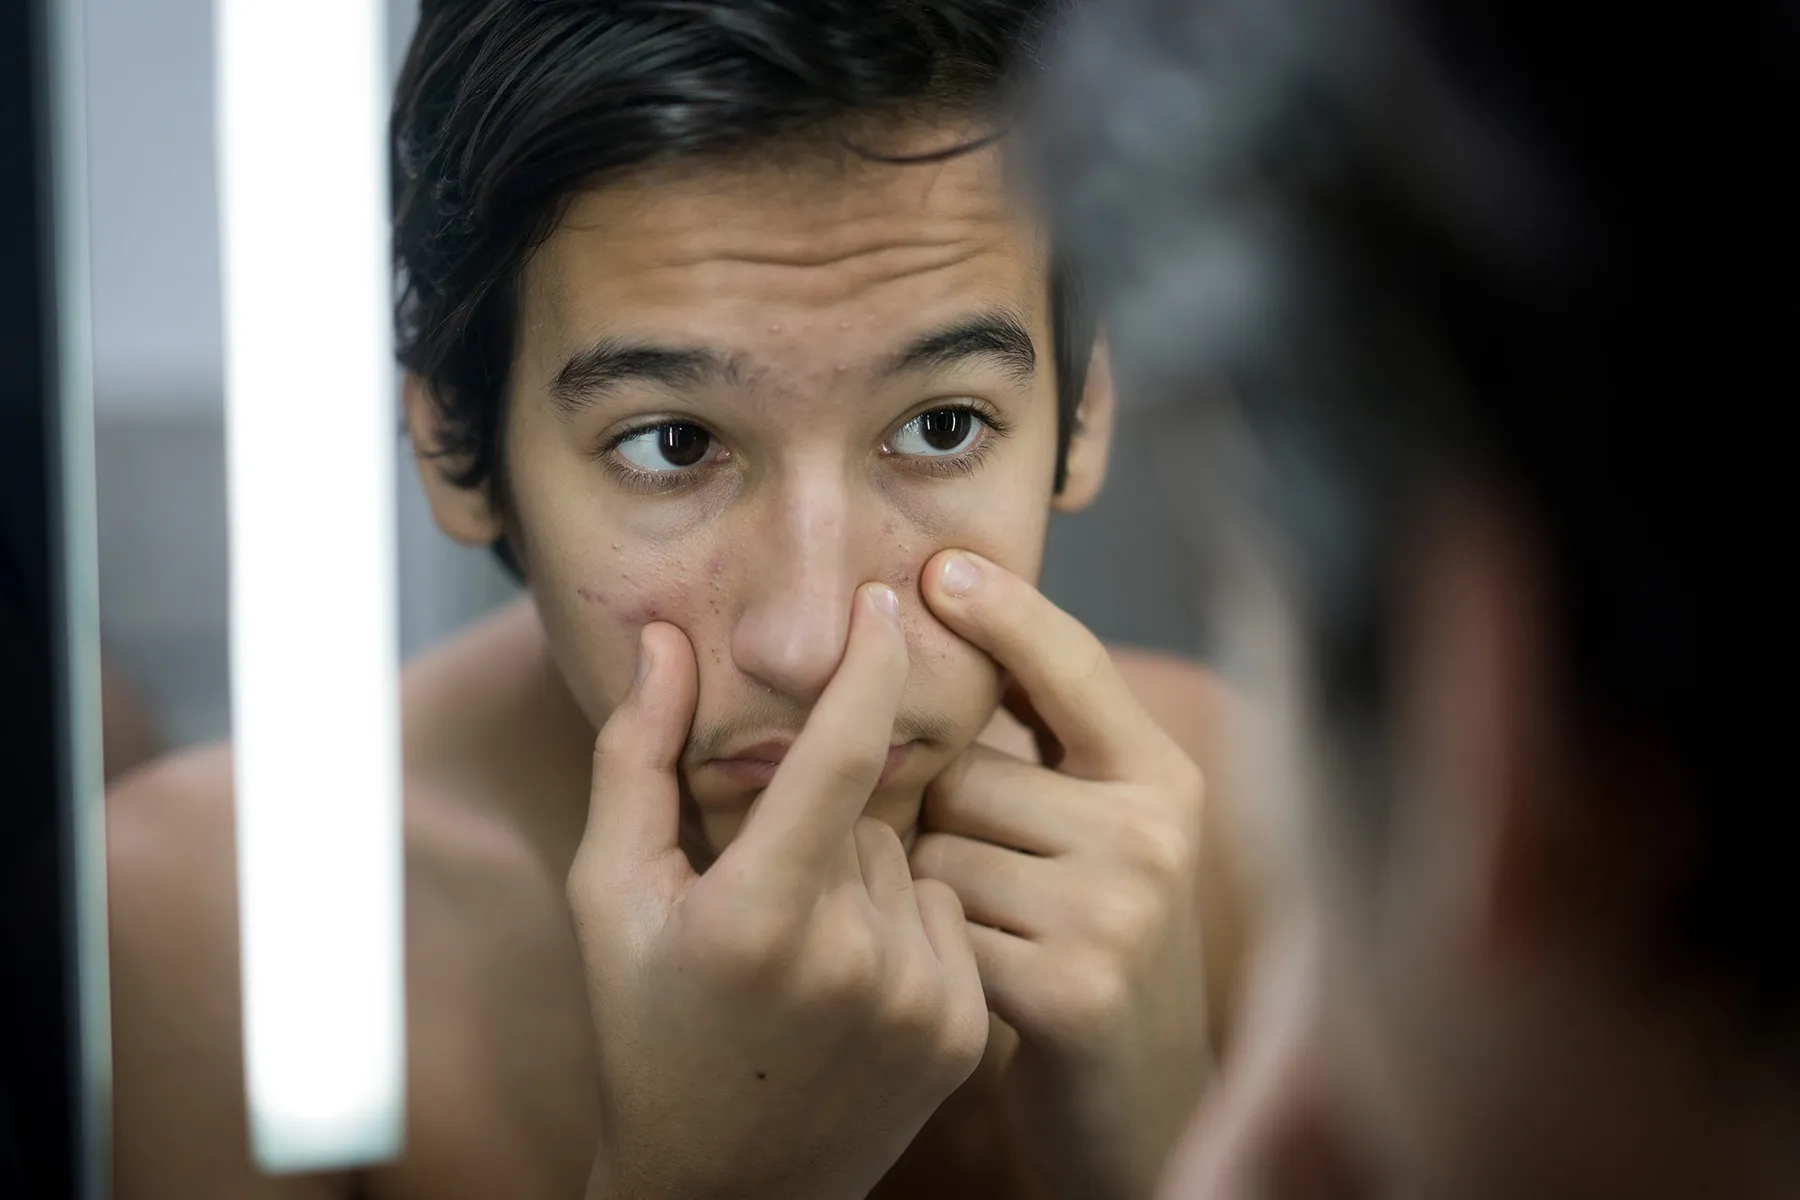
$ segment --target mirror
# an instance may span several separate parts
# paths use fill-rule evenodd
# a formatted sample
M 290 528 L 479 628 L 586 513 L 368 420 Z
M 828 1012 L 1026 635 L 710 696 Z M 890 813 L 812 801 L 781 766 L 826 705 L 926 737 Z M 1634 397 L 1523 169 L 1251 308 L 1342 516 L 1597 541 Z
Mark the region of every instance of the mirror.
M 702 879 L 745 829 L 802 731 L 849 708 L 821 703 L 851 655 L 861 584 L 884 585 L 897 601 L 908 661 L 890 697 L 891 750 L 856 805 L 897 833 L 884 861 L 944 886 L 961 864 L 926 860 L 924 790 L 979 740 L 1040 769 L 1028 705 L 1006 715 L 995 657 L 949 626 L 921 592 L 934 553 L 962 547 L 1021 577 L 1112 647 L 1123 686 L 1183 745 L 1211 691 L 1195 665 L 1200 629 L 1150 465 L 1156 430 L 1113 398 L 1093 319 L 1007 178 L 982 116 L 895 120 L 854 109 L 808 134 L 773 136 L 752 92 L 690 112 L 685 71 L 751 72 L 800 114 L 816 103 L 754 46 L 765 33 L 829 63 L 834 52 L 803 29 L 745 32 L 703 12 L 615 20 L 596 8 L 501 4 L 490 26 L 447 4 L 387 10 L 389 87 L 397 92 L 401 359 L 380 399 L 345 407 L 359 369 L 319 373 L 364 326 L 319 341 L 331 317 L 371 311 L 353 260 L 338 298 L 307 291 L 313 259 L 246 258 L 247 230 L 287 197 L 234 190 L 236 165 L 260 153 L 290 170 L 294 194 L 336 196 L 359 185 L 354 164 L 321 178 L 310 137 L 360 78 L 353 39 L 285 42 L 320 94 L 258 120 L 248 100 L 221 114 L 219 89 L 270 82 L 234 73 L 231 5 L 194 0 L 88 0 L 101 608 L 106 680 L 120 1194 L 142 1181 L 231 1196 L 578 1194 L 594 1167 L 606 1085 L 596 1083 L 597 1042 L 628 1033 L 592 989 L 604 947 L 579 943 L 566 888 L 590 814 L 595 729 L 624 707 L 648 627 L 653 688 L 689 689 L 672 783 L 683 868 Z M 385 900 L 349 877 L 385 828 L 362 797 L 382 765 L 349 744 L 384 745 L 378 676 L 319 658 L 349 646 L 384 647 L 325 614 L 380 536 L 385 501 L 345 517 L 346 498 L 390 466 L 405 870 L 404 1133 L 340 1151 L 283 1152 L 258 1112 L 266 1064 L 284 1056 L 332 1083 L 388 1050 L 359 1040 L 350 996 L 381 968 L 348 949 L 355 924 L 381 926 Z M 1004 1195 L 1042 1168 L 1004 1122 L 1002 1064 L 1037 1035 L 1003 1018 L 984 1052 L 991 985 L 972 1055 L 913 1126 L 860 1142 L 886 1195 L 934 1194 L 946 1180 Z M 259 936 L 257 889 L 273 870 L 311 904 Z M 240 724 L 254 694 L 289 701 L 275 752 Z M 391 465 L 335 457 L 377 418 L 391 426 Z M 252 777 L 286 786 L 283 826 L 248 817 Z M 257 1046 L 258 995 L 286 1000 L 295 1032 Z M 312 565 L 267 592 L 245 582 L 251 562 L 296 563 Z M 872 62 L 893 29 L 835 14 Z M 950 69 L 981 77 L 985 41 L 943 48 Z M 327 217 L 299 203 L 284 217 L 301 245 Z M 262 971 L 275 955 L 310 955 L 284 985 Z M 286 666 L 254 667 L 252 626 Z M 886 62 L 891 89 L 921 86 L 905 64 Z M 990 932 L 1024 943 L 1020 921 L 992 915 Z M 1186 1044 L 1201 1053 L 1202 996 Z M 270 319 L 292 304 L 290 338 Z

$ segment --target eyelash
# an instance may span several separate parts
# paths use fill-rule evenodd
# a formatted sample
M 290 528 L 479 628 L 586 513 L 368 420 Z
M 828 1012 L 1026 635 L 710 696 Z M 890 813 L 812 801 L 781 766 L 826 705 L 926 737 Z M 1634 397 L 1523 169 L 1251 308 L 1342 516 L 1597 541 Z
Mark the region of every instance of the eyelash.
M 674 491 L 693 483 L 697 468 L 665 472 L 648 472 L 639 470 L 622 463 L 615 452 L 620 445 L 633 437 L 671 425 L 690 424 L 705 429 L 696 422 L 665 419 L 646 422 L 623 430 L 607 440 L 595 456 L 603 467 L 621 486 L 646 494 L 658 494 Z
M 1009 435 L 1012 429 L 1011 422 L 984 408 L 964 404 L 928 409 L 907 420 L 935 412 L 968 412 L 987 426 L 987 432 L 971 449 L 953 457 L 931 457 L 918 459 L 916 468 L 933 477 L 972 476 L 985 461 L 997 441 Z
M 603 467 L 623 486 L 647 494 L 667 493 L 691 485 L 703 467 L 663 472 L 645 472 L 623 464 L 614 451 L 632 437 L 673 424 L 692 424 L 701 429 L 707 428 L 697 422 L 664 419 L 644 423 L 625 429 L 609 438 L 596 456 Z M 916 469 L 934 477 L 971 476 L 984 463 L 995 441 L 1010 435 L 1013 427 L 1011 422 L 985 407 L 968 404 L 957 404 L 925 409 L 906 420 L 934 412 L 968 412 L 983 423 L 988 432 L 972 449 L 954 457 L 919 458 Z

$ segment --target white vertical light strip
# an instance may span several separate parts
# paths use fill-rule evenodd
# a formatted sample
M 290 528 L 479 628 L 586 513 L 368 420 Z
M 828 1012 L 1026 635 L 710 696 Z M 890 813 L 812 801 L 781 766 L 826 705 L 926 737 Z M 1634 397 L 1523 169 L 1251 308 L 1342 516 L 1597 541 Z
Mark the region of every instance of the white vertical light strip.
M 225 312 L 232 690 L 246 1079 L 253 1153 L 270 1173 L 333 1169 L 392 1159 L 401 1149 L 404 1106 L 402 867 L 394 534 L 396 412 L 389 335 L 385 204 L 383 8 L 378 0 L 216 0 L 220 197 Z

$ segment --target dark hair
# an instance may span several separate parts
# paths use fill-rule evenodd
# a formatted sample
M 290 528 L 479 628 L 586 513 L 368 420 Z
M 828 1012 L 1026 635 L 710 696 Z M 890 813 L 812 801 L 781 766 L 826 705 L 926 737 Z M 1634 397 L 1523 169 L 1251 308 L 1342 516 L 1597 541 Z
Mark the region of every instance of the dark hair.
M 395 313 L 400 362 L 427 382 L 444 419 L 442 440 L 430 451 L 457 465 L 457 483 L 490 487 L 498 504 L 507 503 L 502 442 L 504 399 L 512 360 L 519 273 L 575 193 L 611 175 L 668 160 L 723 155 L 784 138 L 837 135 L 854 152 L 847 122 L 863 117 L 944 111 L 989 118 L 1004 132 L 1004 102 L 1058 5 L 1053 0 L 427 0 L 398 84 L 391 124 L 394 256 L 401 287 Z M 1051 283 L 1060 418 L 1056 486 L 1062 487 L 1065 456 L 1095 334 L 1070 272 L 1056 258 Z M 517 561 L 503 539 L 494 549 L 516 573 Z M 932 161 L 988 143 L 984 139 L 930 156 Z
M 1800 891 L 1787 838 L 1787 753 L 1766 686 L 1786 684 L 1795 609 L 1770 568 L 1782 545 L 1767 528 L 1781 468 L 1769 421 L 1795 386 L 1800 327 L 1800 206 L 1787 149 L 1800 122 L 1794 5 L 1744 4 L 1695 20 L 1644 9 L 1623 25 L 1531 0 L 1408 5 L 1249 0 L 1124 0 L 1067 44 L 1037 148 L 1060 238 L 1085 270 L 1108 322 L 1121 393 L 1164 405 L 1170 423 L 1241 431 L 1256 448 L 1259 476 L 1237 492 L 1268 529 L 1314 649 L 1323 729 L 1372 797 L 1379 794 L 1397 586 L 1409 543 L 1445 469 L 1475 473 L 1516 501 L 1548 554 L 1573 721 L 1586 745 L 1625 745 L 1668 761 L 1697 854 L 1663 925 L 1662 958 L 1728 980 L 1791 1034 L 1800 1031 Z M 1227 478 L 1240 463 L 1182 464 L 1189 477 Z

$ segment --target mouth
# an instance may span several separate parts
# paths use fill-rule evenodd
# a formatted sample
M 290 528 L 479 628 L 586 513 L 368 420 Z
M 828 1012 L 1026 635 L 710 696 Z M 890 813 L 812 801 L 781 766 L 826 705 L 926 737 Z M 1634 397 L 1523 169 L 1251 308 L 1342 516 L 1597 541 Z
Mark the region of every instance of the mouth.
M 769 740 L 734 751 L 731 755 L 714 758 L 704 764 L 704 768 L 715 771 L 745 788 L 760 789 L 768 787 L 791 745 L 789 741 Z M 914 739 L 891 746 L 876 787 L 884 786 L 901 770 L 918 742 Z

